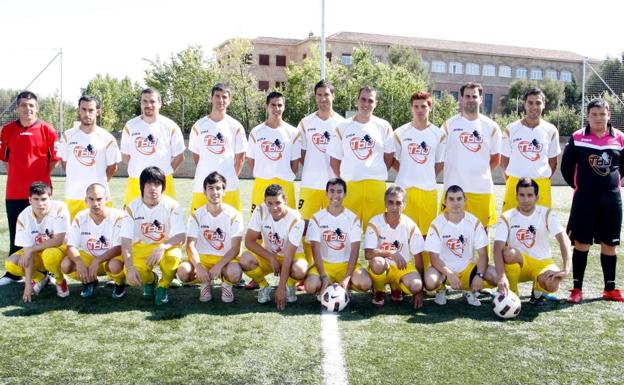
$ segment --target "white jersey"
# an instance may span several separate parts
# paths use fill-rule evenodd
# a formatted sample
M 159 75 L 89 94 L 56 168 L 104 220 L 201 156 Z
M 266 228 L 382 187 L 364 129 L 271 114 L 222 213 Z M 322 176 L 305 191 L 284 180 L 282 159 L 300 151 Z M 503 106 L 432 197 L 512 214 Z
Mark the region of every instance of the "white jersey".
M 146 244 L 152 244 L 163 243 L 170 239 L 175 235 L 182 234 L 186 231 L 181 209 L 178 203 L 173 199 L 163 194 L 160 203 L 152 208 L 148 207 L 143 201 L 141 197 L 136 198 L 129 203 L 126 207 L 127 214 L 122 223 L 121 238 L 131 239 L 135 243 L 140 242 Z
M 63 133 L 57 146 L 57 154 L 66 164 L 65 198 L 75 200 L 85 200 L 87 186 L 98 182 L 106 188 L 106 196 L 110 197 L 110 192 L 106 172 L 107 167 L 119 163 L 121 159 L 121 154 L 115 138 L 108 132 L 102 128 L 96 126 L 93 132 L 87 134 L 78 127 L 71 128 Z
M 492 119 L 480 114 L 478 118 L 471 121 L 458 114 L 446 121 L 442 128 L 446 138 L 445 142 L 444 177 L 444 189 L 452 185 L 458 185 L 466 192 L 483 194 L 492 192 L 493 184 L 490 166 L 490 156 L 500 153 L 501 135 L 498 125 Z
M 380 249 L 386 251 L 397 252 L 404 258 L 406 262 L 414 261 L 413 256 L 424 251 L 424 242 L 423 237 L 418 227 L 412 219 L 402 214 L 399 223 L 396 228 L 392 228 L 387 222 L 385 218 L 385 214 L 379 214 L 372 218 L 367 227 L 364 244 L 364 249 Z M 395 260 L 387 260 L 391 264 L 396 265 Z
M 120 235 L 122 223 L 125 213 L 120 209 L 109 208 L 107 215 L 99 225 L 95 223 L 89 214 L 89 209 L 82 210 L 76 216 L 69 231 L 67 245 L 89 253 L 95 257 L 99 257 L 112 248 L 121 245 Z
M 436 126 L 432 124 L 421 130 L 413 127 L 411 123 L 407 123 L 399 128 L 394 133 L 394 138 L 396 142 L 395 158 L 400 162 L 400 168 L 396 176 L 395 183 L 405 189 L 413 187 L 428 191 L 436 189 L 437 185 L 435 169 L 435 164 L 444 161 L 444 141 L 445 137 L 442 131 Z
M 343 263 L 349 261 L 352 243 L 361 241 L 361 226 L 359 218 L 351 211 L 345 208 L 341 214 L 335 216 L 328 212 L 327 209 L 323 209 L 313 215 L 308 224 L 307 237 L 308 242 L 318 242 L 320 246 L 320 250 L 323 261 L 334 263 Z
M 121 143 L 121 152 L 125 155 L 130 155 L 130 160 L 128 166 L 128 175 L 133 178 L 138 178 L 144 169 L 151 166 L 159 167 L 167 176 L 173 173 L 171 162 L 173 158 L 183 153 L 185 148 L 184 141 L 180 127 L 174 121 L 159 114 L 157 120 L 151 124 L 144 121 L 140 115 L 127 122 L 122 132 Z
M 226 204 L 222 204 L 223 211 L 215 217 L 207 211 L 206 205 L 199 208 L 189 217 L 188 224 L 187 237 L 196 239 L 196 248 L 198 253 L 223 257 L 232 247 L 232 238 L 242 238 L 244 230 L 243 220 L 241 214 L 234 208 Z
M 528 127 L 522 124 L 522 119 L 512 123 L 502 130 L 501 154 L 509 159 L 509 163 L 506 170 L 506 174 L 518 178 L 524 177 L 535 178 L 550 178 L 552 171 L 549 164 L 549 159 L 558 156 L 561 152 L 558 129 L 555 126 L 541 119 L 539 125 L 533 128 Z
M 305 223 L 298 211 L 286 206 L 287 214 L 280 221 L 275 221 L 269 212 L 268 207 L 264 203 L 256 207 L 251 217 L 248 228 L 261 234 L 263 242 L 265 248 L 270 247 L 270 251 L 283 257 L 286 246 L 286 241 L 297 247 L 297 253 L 302 253 L 302 239 Z
M 193 186 L 193 192 L 203 192 L 203 182 L 207 175 L 212 172 L 217 171 L 226 178 L 226 191 L 234 191 L 239 189 L 239 180 L 235 168 L 235 155 L 246 152 L 247 142 L 245 131 L 240 123 L 228 115 L 217 123 L 208 117 L 203 117 L 194 124 L 189 135 L 189 150 L 200 157 L 196 168 Z
M 454 273 L 459 273 L 466 269 L 470 262 L 474 260 L 474 251 L 487 246 L 489 242 L 488 237 L 480 221 L 472 214 L 465 212 L 465 217 L 457 224 L 449 221 L 443 213 L 435 218 L 430 227 L 425 242 L 425 250 L 431 252 L 437 253 L 446 266 L 451 269 Z
M 331 139 L 335 138 L 335 129 L 338 123 L 344 121 L 343 117 L 333 111 L 331 117 L 326 120 L 322 120 L 315 112 L 302 119 L 298 127 L 301 132 L 301 146 L 302 150 L 306 151 L 301 177 L 301 187 L 303 187 L 320 190 L 325 190 L 327 181 L 336 177 L 330 166 L 330 158 L 327 152 L 327 147 Z
M 373 115 L 367 123 L 359 123 L 351 118 L 339 123 L 336 129 L 336 137 L 330 141 L 327 151 L 330 156 L 341 161 L 340 170 L 340 177 L 346 181 L 377 180 L 386 181 L 388 177 L 387 168 L 384 161 L 384 153 L 394 153 L 395 149 L 391 126 L 388 122 Z
M 564 229 L 557 218 L 553 210 L 538 205 L 532 214 L 528 216 L 523 215 L 518 209 L 514 208 L 503 213 L 500 217 L 496 226 L 495 237 L 495 241 L 503 241 L 510 247 L 516 248 L 521 252 L 533 258 L 540 260 L 551 258 L 550 245 L 551 238 L 564 231 Z
M 19 214 L 16 224 L 15 246 L 31 247 L 44 242 L 50 239 L 56 234 L 67 233 L 70 225 L 70 217 L 68 208 L 64 202 L 51 200 L 48 214 L 38 223 L 32 210 L 32 206 L 28 206 Z
M 247 150 L 247 157 L 254 160 L 253 176 L 256 178 L 268 179 L 277 178 L 286 181 L 294 181 L 295 177 L 291 167 L 291 162 L 301 158 L 301 140 L 299 131 L 294 127 L 284 122 L 281 126 L 274 129 L 262 123 L 251 130 L 249 137 L 249 142 Z

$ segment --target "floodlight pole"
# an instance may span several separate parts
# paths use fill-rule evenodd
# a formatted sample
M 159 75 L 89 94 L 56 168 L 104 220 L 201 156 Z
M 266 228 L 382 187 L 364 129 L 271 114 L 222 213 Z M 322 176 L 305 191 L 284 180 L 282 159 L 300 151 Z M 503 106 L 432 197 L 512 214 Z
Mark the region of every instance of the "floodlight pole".
M 64 131 L 64 121 L 63 98 L 63 53 L 62 48 L 59 49 L 60 63 L 60 83 L 59 88 L 60 86 L 59 95 L 59 130 Z
M 325 61 L 326 51 L 325 53 L 326 48 L 325 35 L 325 0 L 321 0 L 321 39 L 320 56 L 321 74 L 320 79 L 324 80 L 326 76 Z
M 582 92 L 581 113 L 581 118 L 580 127 L 583 127 L 584 122 L 585 106 L 585 99 L 586 77 L 586 73 L 587 57 L 585 57 L 584 59 L 583 57 L 582 78 Z

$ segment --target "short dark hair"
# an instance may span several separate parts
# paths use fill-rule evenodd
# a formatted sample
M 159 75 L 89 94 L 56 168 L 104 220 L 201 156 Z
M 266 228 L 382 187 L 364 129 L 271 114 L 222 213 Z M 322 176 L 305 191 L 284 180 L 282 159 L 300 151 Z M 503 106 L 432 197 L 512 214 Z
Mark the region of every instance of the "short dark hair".
M 100 103 L 97 97 L 90 95 L 83 95 L 79 98 L 78 102 L 78 106 L 80 106 L 80 103 L 84 101 L 87 102 L 95 102 L 96 104 L 96 108 L 100 109 Z
M 405 203 L 407 198 L 407 194 L 405 189 L 402 187 L 398 185 L 393 185 L 388 188 L 385 192 L 384 197 L 384 201 L 386 201 L 390 195 L 395 194 L 401 194 L 403 198 L 403 203 Z
M 141 96 L 145 94 L 153 94 L 157 96 L 159 101 L 162 103 L 162 100 L 160 91 L 155 88 L 151 87 L 146 87 L 148 88 L 144 88 L 141 92 Z
M 378 92 L 374 87 L 366 85 L 361 87 L 358 92 L 358 98 L 359 98 L 362 92 L 366 91 L 366 92 L 378 94 Z
M 34 195 L 38 195 L 38 196 L 46 194 L 50 196 L 52 195 L 52 187 L 47 184 L 41 181 L 35 181 L 30 185 L 29 190 L 29 197 L 33 196 Z
M 270 184 L 265 190 L 264 196 L 265 198 L 270 197 L 277 197 L 281 195 L 282 197 L 286 197 L 284 190 L 281 185 L 275 184 Z
M 610 108 L 610 107 L 607 101 L 601 98 L 594 98 L 588 103 L 587 108 L 587 114 L 589 114 L 590 110 L 593 108 L 604 108 L 608 110 L 609 112 Z
M 536 181 L 530 178 L 524 177 L 519 179 L 516 185 L 516 196 L 518 193 L 520 188 L 524 188 L 533 187 L 534 191 L 534 194 L 537 196 L 539 192 L 539 187 Z
M 322 87 L 328 88 L 333 95 L 335 94 L 335 89 L 332 83 L 324 79 L 316 83 L 314 90 L 315 94 L 316 92 L 319 88 L 324 88 Z
M 211 96 L 214 96 L 215 92 L 220 91 L 224 92 L 231 96 L 231 90 L 229 86 L 227 84 L 223 83 L 217 83 L 212 87 L 211 92 Z
M 343 179 L 339 178 L 333 178 L 329 180 L 328 181 L 326 185 L 326 192 L 328 192 L 330 186 L 334 185 L 338 185 L 342 186 L 345 194 L 347 193 L 347 187 L 346 183 Z
M 468 82 L 460 87 L 460 94 L 463 98 L 465 89 L 477 89 L 479 93 L 480 97 L 483 93 L 483 88 L 481 84 L 473 82 Z
M 540 88 L 534 87 L 536 88 L 532 88 L 526 91 L 523 97 L 523 100 L 525 103 L 529 96 L 534 95 L 541 96 L 542 99 L 545 104 L 547 99 L 545 94 Z
M 456 185 L 450 185 L 452 186 L 448 187 L 444 195 L 444 200 L 446 200 L 448 194 L 450 193 L 454 193 L 461 192 L 463 197 L 465 198 L 465 193 L 464 191 L 460 186 Z
M 217 184 L 215 183 L 222 182 L 224 187 L 224 189 L 227 185 L 226 178 L 218 172 L 214 171 L 209 174 L 206 177 L 203 182 L 203 187 L 204 191 L 205 191 L 208 185 Z
M 38 103 L 38 100 L 37 95 L 30 91 L 23 91 L 19 93 L 16 99 L 16 104 L 19 105 L 21 101 L 21 99 L 31 99 Z
M 277 91 L 273 91 L 269 93 L 266 98 L 266 105 L 268 105 L 272 99 L 279 98 L 281 98 L 285 100 L 285 98 L 283 94 Z
M 413 101 L 418 100 L 425 100 L 428 106 L 431 108 L 433 107 L 433 100 L 431 94 L 425 91 L 416 91 L 411 95 L 410 100 L 410 107 L 413 103 Z
M 144 169 L 141 173 L 139 178 L 141 195 L 143 198 L 145 184 L 149 182 L 162 185 L 163 193 L 166 188 L 166 177 L 164 173 L 160 168 L 153 166 Z

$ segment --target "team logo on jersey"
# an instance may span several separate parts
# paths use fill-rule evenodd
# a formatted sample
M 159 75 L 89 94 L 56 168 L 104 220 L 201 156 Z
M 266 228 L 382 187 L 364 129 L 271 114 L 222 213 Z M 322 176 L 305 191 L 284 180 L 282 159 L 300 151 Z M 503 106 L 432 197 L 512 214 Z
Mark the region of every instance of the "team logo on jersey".
M 270 244 L 271 242 L 272 248 L 274 253 L 280 253 L 282 250 L 284 246 L 284 239 L 282 239 L 279 235 L 279 234 L 269 231 L 268 236 Z
M 322 235 L 325 242 L 328 247 L 334 250 L 339 251 L 343 250 L 345 248 L 346 240 L 346 235 L 339 227 L 335 231 L 329 230 L 324 231 Z
M 134 141 L 135 142 L 135 146 L 138 152 L 144 155 L 150 155 L 155 154 L 158 141 L 158 138 L 153 136 L 151 133 L 147 137 L 137 136 Z
M 544 146 L 535 139 L 534 138 L 531 142 L 527 141 L 520 141 L 517 146 L 520 154 L 526 158 L 531 161 L 536 161 L 540 158 L 540 154 Z
M 394 242 L 384 242 L 380 245 L 380 249 L 385 250 L 383 251 L 400 252 L 401 250 L 403 245 L 397 240 L 392 241 Z
M 76 159 L 83 165 L 88 167 L 93 166 L 96 162 L 95 158 L 97 153 L 94 147 L 90 143 L 86 147 L 80 146 L 81 145 L 75 146 L 73 152 Z
M 472 133 L 464 132 L 459 135 L 459 139 L 463 146 L 467 149 L 472 152 L 476 152 L 480 151 L 482 143 L 483 143 L 483 139 L 480 133 L 476 129 Z
M 37 233 L 37 235 L 35 237 L 35 244 L 40 244 L 52 238 L 54 234 L 49 229 L 45 229 L 43 233 Z
M 516 233 L 516 239 L 523 245 L 528 248 L 532 248 L 536 241 L 536 230 L 534 226 L 530 225 L 527 229 L 519 229 Z
M 219 131 L 215 136 L 208 134 L 204 136 L 204 143 L 209 152 L 219 155 L 225 152 L 226 139 Z
M 322 134 L 318 133 L 314 133 L 311 138 L 312 142 L 319 151 L 323 153 L 326 153 L 326 149 L 331 137 L 329 133 L 329 132 L 326 131 Z
M 595 154 L 590 155 L 588 159 L 589 163 L 595 173 L 596 172 L 600 176 L 606 176 L 610 173 L 611 169 L 612 160 L 610 156 L 604 151 L 600 156 Z
M 350 139 L 350 147 L 356 157 L 360 160 L 366 160 L 372 155 L 375 144 L 375 140 L 367 134 L 362 138 L 355 136 Z
M 91 238 L 86 241 L 87 249 L 92 255 L 95 252 L 109 249 L 111 246 L 111 242 L 106 237 L 102 236 L 97 239 Z
M 156 242 L 163 240 L 165 236 L 164 231 L 164 225 L 157 220 L 155 220 L 151 223 L 147 222 L 141 224 L 141 231 L 143 235 L 147 238 L 152 240 Z
M 210 245 L 210 246 L 216 250 L 223 250 L 224 246 L 226 235 L 224 231 L 217 227 L 214 231 L 209 229 L 204 230 L 203 235 L 206 240 Z
M 464 253 L 465 241 L 465 240 L 462 234 L 457 238 L 450 238 L 446 241 L 446 245 L 449 250 L 455 255 L 458 257 L 462 257 L 463 253 Z
M 412 159 L 416 162 L 420 164 L 424 164 L 427 160 L 431 150 L 431 147 L 427 145 L 425 141 L 424 141 L 419 144 L 417 143 L 410 143 L 407 148 L 408 153 Z
M 286 146 L 278 139 L 274 139 L 276 140 L 272 142 L 266 140 L 260 143 L 261 150 L 265 156 L 269 159 L 273 161 L 280 161 L 283 157 L 283 152 Z

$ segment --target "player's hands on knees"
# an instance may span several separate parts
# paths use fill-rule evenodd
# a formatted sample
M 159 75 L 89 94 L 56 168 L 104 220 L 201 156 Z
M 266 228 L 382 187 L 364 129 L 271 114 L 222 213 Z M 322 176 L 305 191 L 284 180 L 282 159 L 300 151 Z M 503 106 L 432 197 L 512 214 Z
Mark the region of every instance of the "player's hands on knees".
M 84 284 L 89 282 L 89 272 L 87 267 L 82 260 L 78 259 L 75 264 L 76 269 L 76 273 L 78 277 L 79 280 Z
M 278 310 L 284 310 L 286 306 L 287 301 L 286 296 L 286 292 L 285 288 L 279 287 L 278 285 L 278 287 L 275 294 L 275 300 L 277 307 Z
M 152 252 L 148 258 L 146 262 L 147 265 L 152 267 L 157 265 L 161 262 L 160 261 L 164 255 L 165 251 L 165 249 L 162 245 L 158 245 Z
M 477 276 L 475 276 L 472 281 L 471 284 L 471 290 L 475 292 L 480 291 L 483 287 L 483 280 L 481 277 Z
M 211 278 L 209 273 L 204 267 L 199 264 L 198 264 L 196 268 L 196 278 L 202 283 L 207 283 L 209 282 Z
M 424 305 L 424 295 L 422 290 L 414 294 L 413 295 L 413 305 L 414 309 L 419 309 L 423 307 Z
M 393 256 L 393 260 L 394 260 L 396 264 L 398 269 L 402 270 L 406 268 L 407 264 L 407 263 L 403 257 L 400 253 L 396 252 Z
M 140 276 L 138 272 L 134 266 L 128 266 L 127 269 L 127 280 L 130 285 L 135 286 L 139 286 L 141 285 L 141 281 Z
M 208 272 L 209 275 L 211 280 L 215 280 L 220 278 L 221 277 L 221 273 L 223 268 L 218 264 L 217 264 L 213 266 Z
M 97 278 L 100 263 L 98 259 L 94 257 L 94 259 L 89 266 L 88 271 L 89 278 L 90 282 L 96 280 Z
M 461 283 L 457 275 L 453 273 L 454 274 L 449 274 L 447 277 L 447 279 L 452 288 L 456 290 L 460 290 L 461 288 Z
M 509 289 L 509 283 L 507 278 L 504 274 L 499 281 L 497 285 L 498 289 L 498 292 L 505 295 L 508 293 Z
M 27 250 L 21 255 L 20 256 L 18 261 L 18 265 L 22 268 L 25 269 L 29 267 L 31 258 L 31 253 Z
M 275 256 L 272 256 L 270 260 L 270 263 L 274 273 L 277 276 L 279 276 L 281 270 L 281 266 L 279 262 Z

